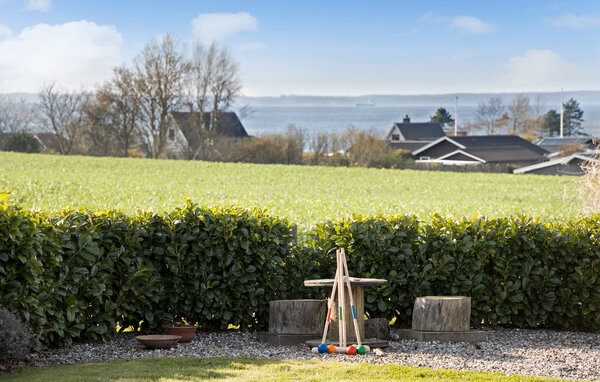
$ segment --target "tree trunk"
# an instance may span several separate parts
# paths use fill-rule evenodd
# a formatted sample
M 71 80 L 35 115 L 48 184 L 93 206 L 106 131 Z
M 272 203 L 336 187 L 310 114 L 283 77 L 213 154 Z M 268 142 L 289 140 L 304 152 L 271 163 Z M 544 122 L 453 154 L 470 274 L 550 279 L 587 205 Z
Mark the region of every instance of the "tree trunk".
M 412 322 L 412 329 L 423 331 L 468 331 L 470 327 L 471 298 L 462 296 L 428 296 L 426 297 L 418 297 L 415 302 L 413 311 Z
M 280 300 L 270 301 L 269 324 L 269 333 L 278 334 L 316 335 L 321 337 L 324 327 L 327 310 L 327 304 L 326 300 L 305 299 L 301 300 Z

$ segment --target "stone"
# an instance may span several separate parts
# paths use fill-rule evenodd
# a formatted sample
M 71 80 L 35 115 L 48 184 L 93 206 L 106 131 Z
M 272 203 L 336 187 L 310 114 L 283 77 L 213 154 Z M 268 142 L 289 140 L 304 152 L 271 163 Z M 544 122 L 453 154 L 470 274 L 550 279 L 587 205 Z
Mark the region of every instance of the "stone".
M 482 331 L 464 331 L 460 332 L 456 331 L 443 332 L 423 331 L 407 329 L 398 329 L 398 335 L 399 339 L 403 339 L 421 341 L 440 341 L 463 342 L 483 342 L 487 340 L 487 334 Z

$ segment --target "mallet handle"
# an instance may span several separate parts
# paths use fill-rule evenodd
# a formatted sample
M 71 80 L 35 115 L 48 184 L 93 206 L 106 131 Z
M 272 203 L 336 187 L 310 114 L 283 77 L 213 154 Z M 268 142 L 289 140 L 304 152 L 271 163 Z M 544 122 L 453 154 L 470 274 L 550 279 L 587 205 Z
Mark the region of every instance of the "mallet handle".
M 341 256 L 344 268 L 343 271 L 346 275 L 346 284 L 348 289 L 353 319 L 354 328 L 357 341 L 358 345 L 361 346 L 361 341 L 357 318 L 356 313 L 356 309 L 354 303 L 352 292 L 352 288 L 351 286 L 349 273 L 346 259 L 345 255 L 345 251 L 342 247 L 341 252 Z
M 338 291 L 338 315 L 339 313 L 338 322 L 338 335 L 339 345 L 343 347 L 343 327 L 345 324 L 343 321 L 343 316 L 342 312 L 343 308 L 343 270 L 341 262 L 341 253 L 339 249 L 336 252 L 337 261 L 338 277 L 338 282 L 339 286 Z
M 325 325 L 321 343 L 325 343 L 327 336 L 328 329 L 332 311 L 333 305 L 333 301 L 335 297 L 337 286 L 338 288 L 338 277 L 339 267 L 336 271 L 336 273 L 332 290 L 331 296 L 329 301 L 329 305 L 328 312 Z

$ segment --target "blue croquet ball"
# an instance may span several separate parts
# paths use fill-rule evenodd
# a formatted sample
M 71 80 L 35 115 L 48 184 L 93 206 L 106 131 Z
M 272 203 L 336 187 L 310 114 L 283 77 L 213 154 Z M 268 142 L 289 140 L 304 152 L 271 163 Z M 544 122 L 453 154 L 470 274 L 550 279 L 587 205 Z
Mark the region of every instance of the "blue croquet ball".
M 362 346 L 358 346 L 357 351 L 358 354 L 362 355 L 366 353 L 366 349 L 365 347 L 361 345 Z
M 318 347 L 318 352 L 321 353 L 327 353 L 328 351 L 328 346 L 325 344 L 320 344 Z

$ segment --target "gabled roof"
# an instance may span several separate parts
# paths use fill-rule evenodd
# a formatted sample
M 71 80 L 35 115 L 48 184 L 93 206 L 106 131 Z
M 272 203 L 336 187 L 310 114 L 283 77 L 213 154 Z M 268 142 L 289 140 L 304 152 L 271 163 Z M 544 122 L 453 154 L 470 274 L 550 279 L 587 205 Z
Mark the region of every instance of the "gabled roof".
M 560 146 L 566 144 L 589 144 L 593 143 L 593 138 L 587 137 L 543 137 L 534 143 L 538 145 Z
M 457 148 L 464 149 L 467 147 L 463 145 L 454 140 L 455 137 L 451 138 L 447 136 L 444 136 L 437 139 L 436 140 L 425 145 L 412 152 L 413 155 L 415 156 L 420 153 L 444 141 L 447 141 L 451 143 L 457 147 Z
M 448 141 L 461 149 L 466 149 L 470 152 L 475 149 L 487 149 L 484 151 L 491 151 L 506 150 L 517 147 L 542 155 L 548 153 L 548 151 L 516 135 L 492 135 L 488 136 L 456 136 L 450 137 L 444 136 L 412 152 L 416 155 L 444 141 Z
M 543 160 L 542 154 L 537 153 L 527 148 L 516 146 L 510 146 L 508 147 L 486 147 L 467 149 L 468 152 L 481 158 L 485 159 L 486 163 L 501 162 L 512 162 L 535 161 Z
M 574 160 L 578 159 L 584 161 L 595 161 L 599 160 L 579 153 L 577 153 L 568 156 L 528 166 L 517 169 L 512 172 L 515 174 L 520 174 L 530 172 L 539 169 L 559 165 L 565 165 L 569 163 Z
M 443 136 L 446 136 L 441 126 L 438 122 L 420 122 L 416 123 L 408 122 L 399 122 L 394 124 L 390 132 L 387 137 L 388 141 L 392 133 L 397 127 L 403 140 L 410 141 L 431 141 Z
M 487 136 L 462 136 L 452 137 L 455 141 L 469 148 L 486 147 L 520 147 L 525 148 L 540 154 L 546 154 L 548 151 L 516 135 L 491 135 Z
M 191 147 L 197 147 L 200 142 L 200 136 L 198 132 L 202 126 L 201 113 L 195 112 L 171 112 L 172 116 L 178 126 L 181 130 Z M 243 138 L 249 136 L 235 112 L 220 112 L 217 117 L 217 123 L 212 130 L 218 134 L 226 137 L 237 138 Z M 204 121 L 204 126 L 208 128 L 210 121 L 210 113 L 206 112 L 202 114 Z
M 588 137 L 544 137 L 534 143 L 552 153 L 556 153 L 566 146 L 580 146 L 583 150 L 583 148 L 594 149 L 597 145 L 594 138 Z
M 472 153 L 465 151 L 459 149 L 450 153 L 444 155 L 436 159 L 441 160 L 452 160 L 453 157 L 460 155 L 467 157 L 471 160 L 476 161 L 482 163 L 486 163 L 486 160 L 477 156 L 472 154 Z

